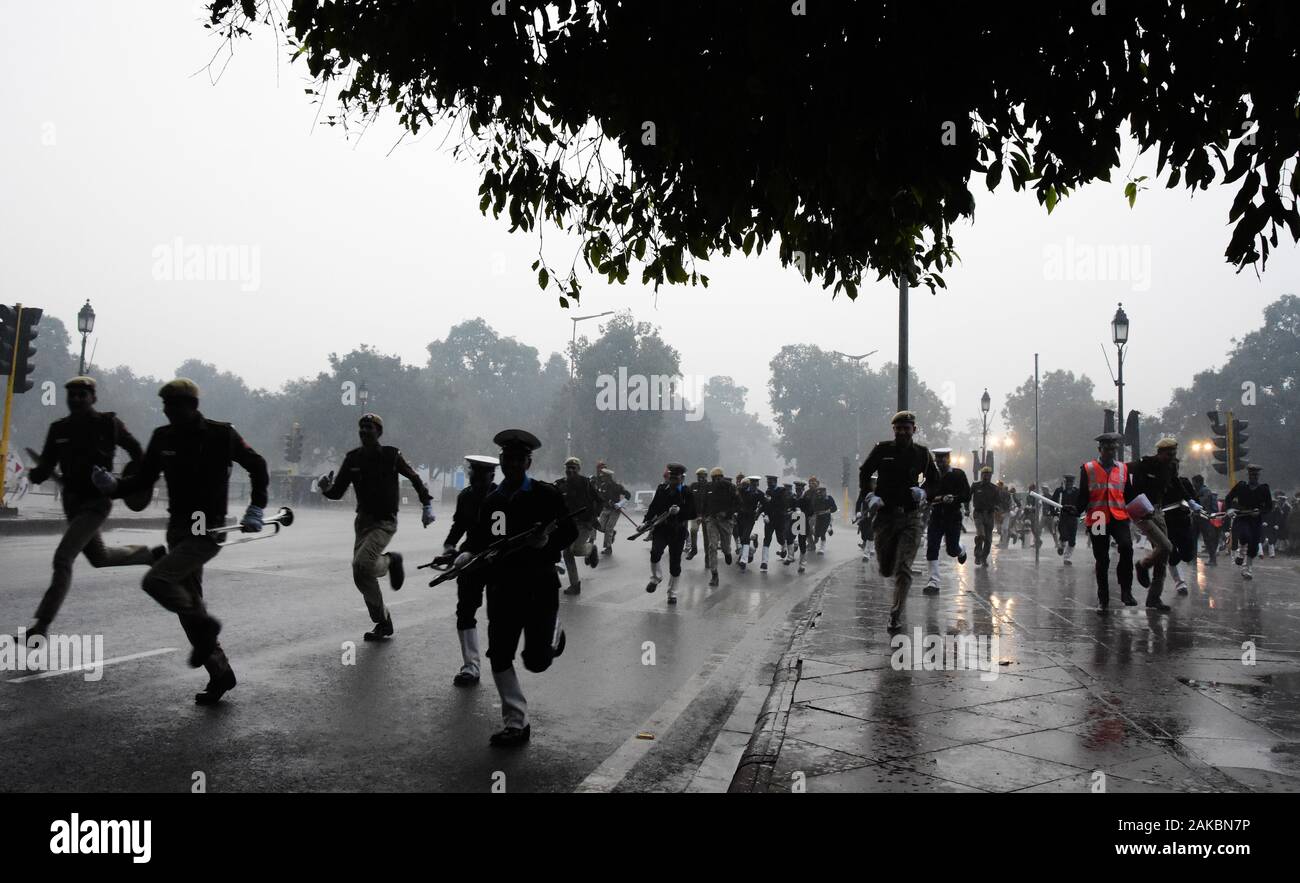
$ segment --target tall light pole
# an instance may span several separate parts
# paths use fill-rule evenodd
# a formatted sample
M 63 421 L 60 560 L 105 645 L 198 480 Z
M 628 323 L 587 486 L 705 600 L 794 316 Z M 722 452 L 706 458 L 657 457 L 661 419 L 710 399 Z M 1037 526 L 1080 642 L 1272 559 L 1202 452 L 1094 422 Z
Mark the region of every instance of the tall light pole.
M 79 366 L 79 375 L 84 375 L 86 370 L 85 356 L 87 337 L 93 331 L 96 314 L 87 299 L 77 316 L 77 326 L 82 338 Z
M 1113 341 L 1117 349 L 1118 371 L 1116 383 L 1118 394 L 1117 426 L 1120 437 L 1118 454 L 1120 463 L 1124 461 L 1125 453 L 1125 414 L 1123 400 L 1123 394 L 1124 382 L 1123 378 L 1124 348 L 1128 341 L 1129 335 L 1129 320 L 1120 303 L 1111 324 Z
M 571 365 L 570 380 L 571 387 L 576 377 L 576 333 L 578 322 L 612 315 L 614 311 L 606 311 L 601 313 L 575 317 L 570 317 L 573 324 L 573 330 L 571 339 L 570 358 Z M 577 402 L 571 402 L 568 415 L 568 425 L 566 433 L 566 459 L 572 455 L 572 439 L 573 413 Z
M 855 458 L 862 456 L 861 430 L 862 428 L 862 411 L 860 403 L 856 409 L 855 432 L 856 445 L 854 455 Z M 856 366 L 861 367 L 862 361 L 879 351 L 874 350 L 867 353 L 859 355 L 852 355 L 837 351 L 830 351 L 835 355 L 839 356 L 847 360 L 854 362 Z
M 982 438 L 980 456 L 980 468 L 987 464 L 987 447 L 988 425 L 988 416 L 991 404 L 991 399 L 986 387 L 981 398 L 982 424 Z
M 908 353 L 908 290 L 909 280 L 907 275 L 904 271 L 900 274 L 899 289 L 899 350 L 897 410 L 902 411 L 908 409 L 909 364 Z

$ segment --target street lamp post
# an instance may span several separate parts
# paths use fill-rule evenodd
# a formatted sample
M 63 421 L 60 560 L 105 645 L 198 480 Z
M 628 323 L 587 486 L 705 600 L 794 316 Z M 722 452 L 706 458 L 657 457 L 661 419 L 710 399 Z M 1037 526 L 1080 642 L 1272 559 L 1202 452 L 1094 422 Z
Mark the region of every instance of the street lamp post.
M 570 358 L 571 365 L 570 380 L 571 387 L 576 377 L 576 330 L 579 322 L 611 315 L 615 311 L 606 311 L 601 313 L 575 317 L 571 317 L 573 328 L 571 339 Z M 572 455 L 572 441 L 573 413 L 577 402 L 571 402 L 568 412 L 568 425 L 566 433 L 566 459 Z
M 1123 463 L 1125 454 L 1125 414 L 1123 400 L 1123 394 L 1124 382 L 1123 378 L 1124 348 L 1128 341 L 1129 335 L 1129 320 L 1120 303 L 1111 324 L 1113 341 L 1117 348 L 1118 376 L 1115 382 L 1118 390 L 1117 428 L 1120 435 L 1119 448 L 1119 460 Z
M 856 407 L 855 436 L 855 458 L 862 456 L 861 430 L 862 428 L 862 409 L 860 404 Z M 863 361 L 871 355 L 875 354 L 879 350 L 874 350 L 867 353 L 859 355 L 852 355 L 837 351 L 830 351 L 835 355 L 839 356 L 847 360 L 854 362 L 856 366 L 860 367 Z
M 981 398 L 982 424 L 982 437 L 979 466 L 982 467 L 987 464 L 987 455 L 988 415 L 991 404 L 991 399 L 986 387 Z
M 79 374 L 84 376 L 86 369 L 85 356 L 87 337 L 93 331 L 96 314 L 87 299 L 77 316 L 77 326 L 82 338 L 79 366 Z

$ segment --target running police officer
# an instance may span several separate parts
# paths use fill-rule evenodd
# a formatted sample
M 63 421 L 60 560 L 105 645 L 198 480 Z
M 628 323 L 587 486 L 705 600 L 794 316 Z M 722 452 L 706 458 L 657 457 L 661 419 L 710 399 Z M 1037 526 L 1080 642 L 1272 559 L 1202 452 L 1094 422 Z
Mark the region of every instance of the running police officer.
M 927 448 L 912 441 L 916 426 L 915 413 L 905 410 L 896 413 L 891 420 L 895 436 L 893 440 L 877 443 L 860 468 L 860 486 L 864 491 L 870 476 L 877 475 L 875 494 L 867 502 L 868 509 L 876 509 L 875 541 L 881 576 L 894 578 L 895 586 L 888 629 L 896 631 L 912 580 L 911 566 L 921 539 L 920 506 L 926 495 L 918 480 L 922 476 L 926 484 L 940 484 L 941 480 L 933 458 Z
M 367 641 L 383 640 L 393 636 L 394 630 L 391 614 L 384 603 L 378 579 L 386 574 L 394 591 L 401 588 L 405 578 L 403 557 L 400 553 L 384 551 L 396 533 L 399 502 L 398 476 L 403 476 L 412 484 L 423 507 L 421 521 L 424 528 L 435 521 L 431 497 L 423 481 L 405 459 L 397 447 L 379 444 L 384 422 L 377 414 L 367 413 L 358 419 L 358 433 L 361 444 L 347 453 L 336 477 L 334 472 L 320 478 L 317 484 L 325 499 L 340 500 L 350 486 L 354 487 L 356 499 L 355 536 L 352 569 L 354 584 L 363 597 L 374 628 L 362 636 Z
M 462 654 L 462 667 L 452 680 L 455 686 L 466 687 L 478 684 L 481 676 L 480 658 L 476 614 L 482 605 L 486 574 L 474 571 L 457 575 L 456 629 Z M 484 500 L 497 486 L 494 480 L 498 458 L 481 455 L 466 455 L 469 473 L 468 485 L 458 493 L 451 526 L 443 545 L 444 555 L 454 555 L 457 551 L 456 544 L 465 537 L 464 552 L 470 543 L 468 535 L 478 522 L 479 510 Z
M 243 532 L 262 531 L 269 478 L 265 460 L 250 448 L 231 424 L 210 420 L 199 411 L 199 388 L 192 380 L 177 377 L 159 390 L 168 424 L 154 430 L 137 473 L 118 479 L 98 465 L 92 467 L 91 480 L 100 491 L 117 499 L 151 489 L 161 475 L 166 478 L 169 512 L 166 555 L 155 561 L 141 583 L 145 591 L 165 608 L 176 614 L 192 646 L 189 665 L 206 667 L 210 683 L 194 699 L 200 705 L 212 705 L 237 684 L 235 675 L 218 640 L 222 624 L 208 612 L 203 599 L 202 569 L 220 550 L 219 542 L 207 530 L 225 525 L 231 464 L 238 463 L 249 475 L 252 498 L 240 522 Z
M 66 399 L 69 415 L 51 424 L 37 464 L 28 474 L 32 484 L 41 484 L 52 476 L 57 465 L 61 472 L 61 501 L 68 524 L 54 554 L 51 581 L 35 614 L 35 622 L 27 631 L 27 638 L 46 635 L 70 588 L 73 565 L 78 555 L 83 553 L 94 568 L 151 564 L 165 553 L 165 548 L 144 546 L 106 547 L 100 533 L 113 505 L 91 482 L 91 470 L 95 465 L 111 471 L 116 448 L 121 447 L 135 464 L 144 455 L 140 444 L 113 412 L 96 411 L 96 380 L 87 376 L 76 376 L 65 382 Z

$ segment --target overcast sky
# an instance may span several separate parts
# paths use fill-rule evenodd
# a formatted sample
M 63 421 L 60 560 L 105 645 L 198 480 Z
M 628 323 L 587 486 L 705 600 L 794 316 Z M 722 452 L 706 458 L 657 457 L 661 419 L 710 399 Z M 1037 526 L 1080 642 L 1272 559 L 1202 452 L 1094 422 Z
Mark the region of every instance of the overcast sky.
M 432 139 L 409 141 L 390 154 L 398 130 L 376 125 L 358 144 L 325 125 L 315 127 L 303 64 L 290 65 L 267 31 L 238 45 L 236 56 L 216 85 L 202 69 L 218 43 L 198 22 L 201 3 L 178 1 L 10 3 L 0 37 L 1 119 L 0 299 L 45 307 L 75 330 L 75 312 L 89 297 L 97 312 L 98 363 L 163 376 L 190 356 L 210 361 L 265 388 L 324 369 L 327 354 L 365 343 L 423 365 L 426 344 L 474 315 L 547 353 L 563 350 L 571 332 L 570 315 L 625 309 L 661 327 L 689 375 L 729 374 L 750 389 L 749 406 L 767 420 L 768 362 L 783 344 L 806 342 L 855 354 L 879 348 L 872 365 L 897 357 L 897 293 L 886 284 L 866 286 L 856 302 L 831 296 L 768 257 L 711 261 L 709 288 L 620 286 L 589 279 L 580 309 L 567 313 L 535 285 L 536 238 L 478 214 L 477 167 L 454 159 Z M 995 195 L 979 186 L 975 221 L 953 231 L 963 262 L 946 275 L 949 290 L 912 296 L 911 361 L 928 384 L 955 392 L 953 429 L 962 430 L 987 385 L 995 402 L 1030 375 L 1036 350 L 1044 371 L 1065 368 L 1090 375 L 1104 398 L 1114 395 L 1101 350 L 1118 300 L 1133 321 L 1125 406 L 1153 413 L 1199 369 L 1222 363 L 1232 339 L 1260 325 L 1263 307 L 1284 293 L 1300 291 L 1297 249 L 1284 240 L 1261 278 L 1249 271 L 1237 276 L 1223 260 L 1232 192 L 1221 187 L 1192 197 L 1155 181 L 1131 210 L 1122 196 L 1131 150 L 1114 179 L 1070 196 L 1049 217 L 1033 196 L 1012 191 L 1007 179 Z M 244 245 L 260 272 L 257 291 L 242 291 L 238 282 L 156 280 L 159 250 L 179 240 L 184 245 Z M 1098 247 L 1132 248 L 1137 260 L 1127 279 L 1084 282 L 1057 271 Z M 1140 158 L 1132 173 L 1154 175 L 1154 157 Z M 550 253 L 567 267 L 568 251 Z

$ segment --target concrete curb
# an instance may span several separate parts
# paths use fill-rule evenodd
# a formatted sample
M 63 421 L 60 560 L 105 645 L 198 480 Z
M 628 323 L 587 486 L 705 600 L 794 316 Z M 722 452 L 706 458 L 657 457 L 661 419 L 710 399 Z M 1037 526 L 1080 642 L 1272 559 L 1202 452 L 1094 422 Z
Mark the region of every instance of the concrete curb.
M 63 518 L 31 518 L 26 519 L 0 520 L 0 537 L 60 534 L 66 529 L 67 521 Z M 153 530 L 166 528 L 168 521 L 168 515 L 130 518 L 109 518 L 103 527 L 103 531 L 128 528 Z
M 855 559 L 842 564 L 824 575 L 808 599 L 808 609 L 792 635 L 789 646 L 778 662 L 772 685 L 758 718 L 753 732 L 730 783 L 727 793 L 766 793 L 783 743 L 797 682 L 801 676 L 802 664 L 801 654 L 808 629 L 815 628 L 817 619 L 821 616 L 826 589 L 831 579 L 848 567 L 862 567 L 862 562 Z

